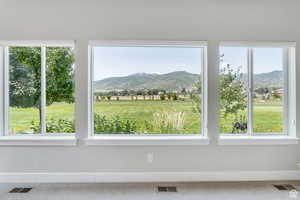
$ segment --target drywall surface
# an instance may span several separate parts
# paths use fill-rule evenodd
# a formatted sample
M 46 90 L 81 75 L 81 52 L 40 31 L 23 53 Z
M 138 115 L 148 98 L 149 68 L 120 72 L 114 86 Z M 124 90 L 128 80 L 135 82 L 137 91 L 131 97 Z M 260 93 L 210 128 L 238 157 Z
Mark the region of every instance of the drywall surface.
M 89 40 L 199 40 L 208 41 L 208 79 L 209 84 L 208 93 L 208 129 L 211 140 L 210 145 L 191 146 L 86 146 L 81 142 L 74 147 L 0 147 L 0 173 L 17 172 L 104 172 L 112 171 L 125 172 L 146 172 L 183 171 L 187 172 L 224 171 L 249 171 L 296 170 L 296 164 L 300 159 L 300 145 L 236 146 L 221 146 L 216 143 L 217 133 L 216 83 L 218 63 L 217 49 L 219 41 L 292 41 L 300 43 L 300 1 L 296 0 L 163 0 L 56 0 L 49 1 L 29 0 L 0 0 L 0 40 L 75 40 L 77 65 L 76 78 L 82 83 L 76 86 L 77 91 L 77 110 L 81 115 L 78 124 L 78 135 L 81 139 L 86 137 L 88 125 L 87 119 L 88 115 L 87 97 L 88 90 L 84 89 L 88 87 L 88 59 L 87 46 Z M 153 163 L 149 164 L 146 157 L 149 152 L 154 154 Z M 297 101 L 300 102 L 300 87 L 297 87 Z M 299 136 L 300 120 L 297 118 L 297 128 Z M 298 67 L 296 76 L 300 78 L 300 71 Z M 300 109 L 297 105 L 297 117 L 300 115 Z M 300 51 L 297 51 L 297 57 L 300 57 Z M 300 66 L 300 62 L 297 58 L 297 65 Z M 300 83 L 298 78 L 297 85 Z

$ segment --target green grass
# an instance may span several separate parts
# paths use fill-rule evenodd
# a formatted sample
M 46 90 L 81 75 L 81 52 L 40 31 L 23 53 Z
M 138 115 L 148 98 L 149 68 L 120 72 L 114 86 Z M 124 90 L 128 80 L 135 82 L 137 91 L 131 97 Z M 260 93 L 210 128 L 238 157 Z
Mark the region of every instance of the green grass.
M 144 100 L 138 101 L 134 101 L 128 100 L 130 101 L 114 101 L 96 102 L 94 105 L 94 112 L 102 114 L 111 117 L 115 115 L 119 115 L 122 118 L 130 120 L 135 120 L 140 128 L 139 127 L 140 132 L 145 132 L 146 127 L 144 125 L 146 120 L 148 122 L 153 122 L 153 114 L 159 112 L 185 112 L 185 122 L 184 129 L 182 133 L 200 133 L 200 123 L 199 114 L 193 110 L 193 105 L 192 101 L 153 101 L 149 100 L 143 101 Z
M 154 113 L 165 112 L 185 112 L 185 124 L 182 133 L 199 133 L 201 128 L 200 119 L 200 115 L 193 110 L 193 102 L 188 100 L 184 101 L 153 101 L 149 100 L 143 101 L 144 100 L 134 101 L 129 100 L 127 101 L 108 101 L 96 102 L 94 105 L 95 112 L 106 116 L 111 117 L 118 115 L 123 119 L 134 120 L 137 122 L 139 132 L 145 132 L 145 121 L 152 123 Z M 254 132 L 282 132 L 282 104 L 276 103 L 255 103 L 254 108 Z M 31 121 L 39 121 L 39 114 L 38 109 L 32 108 L 11 108 L 10 113 L 11 128 L 15 132 L 30 132 Z M 73 120 L 74 118 L 74 104 L 56 103 L 46 108 L 47 119 L 54 118 L 59 118 Z M 227 119 L 220 118 L 220 122 L 221 132 L 226 133 L 231 133 L 234 120 L 234 116 L 228 116 Z
M 253 131 L 256 133 L 279 133 L 283 131 L 283 107 L 282 103 L 276 102 L 268 102 L 264 103 L 254 103 L 253 108 Z M 232 115 L 230 115 L 226 118 L 223 117 L 223 112 L 221 112 L 220 117 L 220 132 L 225 133 L 232 133 L 232 125 L 235 121 L 235 117 Z M 244 114 L 246 117 L 246 110 L 245 112 L 238 113 L 242 115 Z

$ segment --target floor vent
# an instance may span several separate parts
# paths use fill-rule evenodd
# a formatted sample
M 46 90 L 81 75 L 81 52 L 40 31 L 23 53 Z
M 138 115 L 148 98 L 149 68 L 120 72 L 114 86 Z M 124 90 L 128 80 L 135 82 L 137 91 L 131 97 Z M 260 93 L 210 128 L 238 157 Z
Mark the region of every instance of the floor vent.
M 273 185 L 276 189 L 281 190 L 285 190 L 289 191 L 292 190 L 296 190 L 296 189 L 293 185 L 287 184 L 283 184 L 285 185 Z
M 157 189 L 158 192 L 177 192 L 177 187 L 175 186 L 158 186 Z
M 10 193 L 27 193 L 33 189 L 31 188 L 14 188 L 10 191 L 8 192 Z

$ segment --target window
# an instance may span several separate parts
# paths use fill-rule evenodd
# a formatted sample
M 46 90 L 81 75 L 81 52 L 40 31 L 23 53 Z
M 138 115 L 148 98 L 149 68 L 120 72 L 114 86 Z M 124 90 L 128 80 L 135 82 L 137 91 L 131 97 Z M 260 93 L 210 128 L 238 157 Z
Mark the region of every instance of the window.
M 92 68 L 91 72 L 92 82 L 93 128 L 94 134 L 145 134 L 149 135 L 158 134 L 199 134 L 203 134 L 203 127 L 204 117 L 202 114 L 205 108 L 205 80 L 205 47 L 201 42 L 189 43 L 171 43 L 160 44 L 145 42 L 92 42 L 91 49 L 91 58 Z
M 219 127 L 221 133 L 230 134 L 257 135 L 292 135 L 293 131 L 295 117 L 293 110 L 295 105 L 294 98 L 295 91 L 294 84 L 294 63 L 295 61 L 293 44 L 249 44 L 223 43 L 220 48 L 219 94 L 219 102 L 220 106 L 219 115 Z
M 4 101 L 4 122 L 3 126 L 5 135 L 53 135 L 59 133 L 75 133 L 74 120 L 74 61 L 73 46 L 72 42 L 61 43 L 45 42 L 19 42 L 5 42 L 2 46 L 3 57 L 4 95 L 6 97 Z

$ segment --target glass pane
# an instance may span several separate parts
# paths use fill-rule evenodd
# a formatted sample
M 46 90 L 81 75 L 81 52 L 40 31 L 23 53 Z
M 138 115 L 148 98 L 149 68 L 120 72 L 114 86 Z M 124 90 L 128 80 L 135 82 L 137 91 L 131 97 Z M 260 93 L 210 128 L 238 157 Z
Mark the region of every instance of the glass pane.
M 123 134 L 133 134 L 137 133 L 146 134 L 197 134 L 201 133 L 201 61 L 202 48 L 175 48 L 153 47 L 94 47 L 94 80 L 93 84 L 94 88 L 94 129 L 96 134 L 110 133 Z
M 235 47 L 221 47 L 220 50 L 220 55 L 221 63 L 220 61 L 219 82 L 219 99 L 220 111 L 219 109 L 220 117 L 220 133 L 231 133 L 235 134 L 240 133 L 247 133 L 247 86 L 248 82 L 247 67 L 247 48 Z
M 40 88 L 41 62 L 41 49 L 33 47 L 10 47 L 9 50 L 9 109 L 9 135 L 21 134 L 40 133 L 40 93 L 41 95 Z
M 46 133 L 75 133 L 74 114 L 74 97 L 74 56 L 72 48 L 62 47 L 47 47 L 46 50 L 46 110 Z
M 253 103 L 253 131 L 257 133 L 283 133 L 283 98 L 284 94 L 283 79 L 283 48 L 255 48 L 253 51 L 254 61 L 253 74 L 254 72 L 253 83 L 254 94 Z

